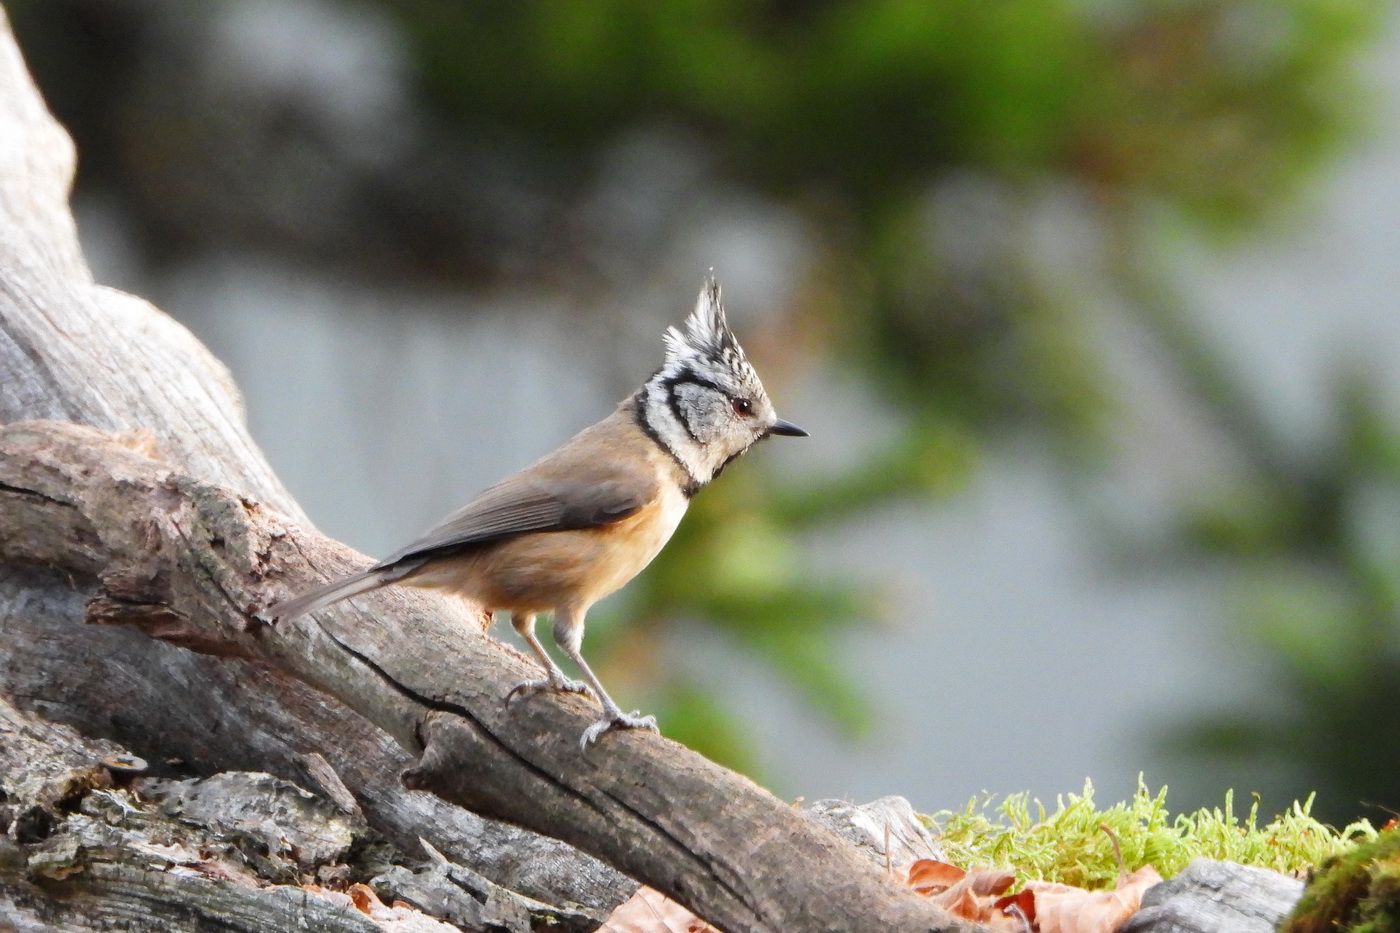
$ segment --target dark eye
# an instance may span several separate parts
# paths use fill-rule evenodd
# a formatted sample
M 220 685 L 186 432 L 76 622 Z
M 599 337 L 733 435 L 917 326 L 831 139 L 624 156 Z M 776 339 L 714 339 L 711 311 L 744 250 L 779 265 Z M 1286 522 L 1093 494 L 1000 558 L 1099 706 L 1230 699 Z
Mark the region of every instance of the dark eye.
M 745 398 L 736 398 L 732 400 L 732 407 L 735 413 L 742 416 L 749 416 L 753 414 L 753 409 L 751 401 Z

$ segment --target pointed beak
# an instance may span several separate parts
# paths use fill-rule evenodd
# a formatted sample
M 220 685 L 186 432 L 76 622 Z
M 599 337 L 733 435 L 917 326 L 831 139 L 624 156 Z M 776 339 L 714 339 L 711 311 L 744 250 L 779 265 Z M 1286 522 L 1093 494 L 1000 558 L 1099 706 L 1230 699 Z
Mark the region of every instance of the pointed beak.
M 809 436 L 808 432 L 795 424 L 781 419 L 778 419 L 768 430 L 769 435 L 777 435 L 799 437 L 805 437 Z

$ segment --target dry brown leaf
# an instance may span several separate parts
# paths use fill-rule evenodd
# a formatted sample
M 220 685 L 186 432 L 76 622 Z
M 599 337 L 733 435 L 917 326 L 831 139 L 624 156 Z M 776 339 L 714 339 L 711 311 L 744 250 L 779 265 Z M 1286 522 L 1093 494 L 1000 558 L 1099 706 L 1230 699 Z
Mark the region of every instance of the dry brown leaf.
M 1080 906 L 1091 896 L 1091 892 L 1081 888 L 1056 882 L 1030 880 L 1025 883 L 1022 893 L 1029 896 L 1033 905 L 1034 927 L 1042 933 L 1077 933 L 1074 916 Z M 1103 894 L 1113 892 L 1097 892 Z
M 1029 881 L 1017 895 L 1003 896 L 1015 881 L 1011 871 L 977 867 L 970 872 L 941 861 L 922 859 L 909 866 L 906 879 L 908 886 L 954 916 L 986 924 L 1006 933 L 1113 933 L 1140 907 L 1142 893 L 1163 879 L 1151 865 L 1121 876 L 1115 891 L 1092 891 L 1053 882 Z
M 1156 869 L 1149 865 L 1121 878 L 1117 889 L 1112 891 L 1090 891 L 1058 883 L 1031 881 L 1024 887 L 1034 895 L 1034 916 L 1039 933 L 1114 933 L 1123 922 L 1140 908 L 1142 895 L 1148 888 L 1162 880 Z
M 951 864 L 931 859 L 921 859 L 909 865 L 907 882 L 916 892 L 927 895 L 936 894 L 965 880 L 973 892 L 979 895 L 1001 895 L 1014 883 L 1014 873 L 1001 869 L 981 867 L 967 871 Z
M 921 859 L 914 862 L 909 866 L 907 880 L 908 885 L 918 893 L 925 895 L 937 894 L 949 888 L 966 877 L 967 872 L 962 869 L 948 863 L 931 859 Z
M 1153 865 L 1145 865 L 1131 873 L 1120 877 L 1118 884 L 1118 890 L 1124 890 L 1128 888 L 1136 888 L 1138 892 L 1138 900 L 1141 901 L 1141 894 L 1154 885 L 1163 881 L 1162 877 Z
M 375 892 L 365 884 L 358 883 L 350 886 L 346 893 L 354 906 L 373 920 L 377 926 L 388 933 L 458 933 L 457 928 L 425 914 L 403 901 L 395 901 L 393 906 L 385 905 Z
M 976 896 L 965 880 L 942 893 L 931 897 L 930 901 L 955 916 L 972 921 L 979 921 L 990 905 Z
M 1008 871 L 988 868 L 975 868 L 970 872 L 941 861 L 922 859 L 909 866 L 907 882 L 916 892 L 929 898 L 931 902 L 958 917 L 979 922 L 990 922 L 995 913 L 995 896 L 1004 893 L 1014 881 L 1014 874 Z
M 1020 931 L 1037 929 L 1035 897 L 1033 892 L 1024 888 L 1016 894 L 1001 897 L 994 902 L 994 911 L 987 922 L 996 928 Z
M 600 933 L 721 933 L 717 929 L 704 921 L 683 906 L 646 886 L 641 886 L 630 899 L 617 907 L 600 929 Z
M 1005 893 L 1015 882 L 1015 873 L 1006 869 L 984 868 L 978 868 L 969 873 L 969 880 L 973 892 L 982 896 L 998 897 Z
M 384 909 L 385 906 L 374 891 L 363 883 L 357 883 L 350 886 L 347 891 L 355 907 L 363 913 L 371 916 L 376 908 Z

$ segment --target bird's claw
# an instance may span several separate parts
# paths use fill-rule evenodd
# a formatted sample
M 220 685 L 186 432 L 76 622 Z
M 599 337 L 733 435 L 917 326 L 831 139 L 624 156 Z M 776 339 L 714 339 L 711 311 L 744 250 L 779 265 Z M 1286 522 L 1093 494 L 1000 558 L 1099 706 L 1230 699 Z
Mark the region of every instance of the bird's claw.
M 615 728 L 646 730 L 659 733 L 659 728 L 655 716 L 650 715 L 642 716 L 638 710 L 629 714 L 617 709 L 606 711 L 605 717 L 592 725 L 585 730 L 580 741 L 580 749 L 586 753 L 590 744 L 596 741 L 606 732 Z
M 523 681 L 512 688 L 505 698 L 505 703 L 510 704 L 518 697 L 529 698 L 542 693 L 576 693 L 586 697 L 596 699 L 594 692 L 588 684 L 578 680 L 562 677 L 552 678 Z

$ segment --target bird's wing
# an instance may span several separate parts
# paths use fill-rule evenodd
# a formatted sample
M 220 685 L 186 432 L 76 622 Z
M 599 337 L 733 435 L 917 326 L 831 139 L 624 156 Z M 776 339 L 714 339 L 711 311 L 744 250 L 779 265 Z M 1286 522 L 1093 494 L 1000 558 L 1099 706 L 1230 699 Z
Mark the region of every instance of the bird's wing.
M 613 523 L 635 513 L 656 495 L 656 480 L 643 472 L 630 473 L 614 472 L 601 476 L 592 470 L 585 469 L 570 477 L 528 472 L 509 478 L 485 491 L 409 545 L 382 561 L 377 567 L 386 568 L 409 559 L 433 556 L 431 552 L 438 552 L 524 533 L 580 529 Z

